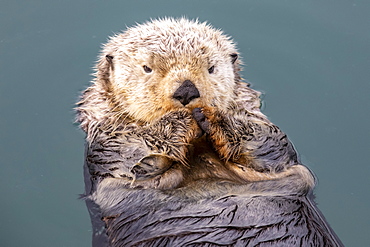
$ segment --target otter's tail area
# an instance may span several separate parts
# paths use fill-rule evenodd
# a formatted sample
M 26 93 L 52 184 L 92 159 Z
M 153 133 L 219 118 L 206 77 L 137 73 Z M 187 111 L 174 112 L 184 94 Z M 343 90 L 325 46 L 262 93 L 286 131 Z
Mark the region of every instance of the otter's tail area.
M 173 197 L 168 197 L 164 200 L 163 195 L 155 194 L 159 191 L 148 190 L 145 196 L 143 191 L 129 191 L 118 207 L 103 218 L 111 246 L 327 246 L 343 246 L 340 241 L 326 223 L 321 214 L 313 203 L 307 197 L 281 196 L 253 196 L 229 195 L 215 199 L 195 201 L 184 203 L 184 198 L 177 200 Z M 120 212 L 116 216 L 115 212 Z
M 262 193 L 259 189 L 254 193 L 250 193 L 253 186 L 261 187 L 252 184 L 243 186 L 220 180 L 197 181 L 187 187 L 170 190 L 146 189 L 126 189 L 121 186 L 111 187 L 102 194 L 89 196 L 87 205 L 93 219 L 94 229 L 93 238 L 94 246 L 201 246 L 330 246 L 344 246 L 328 225 L 312 199 L 312 193 L 301 195 L 280 195 L 273 193 Z M 105 204 L 103 198 L 121 198 L 115 203 Z

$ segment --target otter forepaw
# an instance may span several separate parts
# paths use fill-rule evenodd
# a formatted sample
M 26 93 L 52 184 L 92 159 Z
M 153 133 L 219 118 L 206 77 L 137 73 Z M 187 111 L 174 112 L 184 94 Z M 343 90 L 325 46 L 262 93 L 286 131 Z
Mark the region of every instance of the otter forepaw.
M 204 113 L 203 112 L 202 108 L 194 108 L 192 112 L 194 118 L 201 129 L 207 134 L 209 134 L 210 126 L 209 122 Z
M 172 164 L 172 160 L 165 156 L 156 154 L 152 154 L 143 158 L 130 169 L 130 170 L 135 176 L 135 180 L 143 180 L 155 177 L 156 176 L 162 174 L 170 168 Z

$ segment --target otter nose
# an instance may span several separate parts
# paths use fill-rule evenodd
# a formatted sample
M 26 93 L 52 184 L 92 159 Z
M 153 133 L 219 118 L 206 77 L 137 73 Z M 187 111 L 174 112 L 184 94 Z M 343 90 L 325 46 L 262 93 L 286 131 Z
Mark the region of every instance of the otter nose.
M 175 92 L 173 96 L 173 98 L 179 101 L 185 106 L 190 103 L 193 99 L 201 97 L 198 90 L 194 84 L 189 80 L 185 80 L 182 84 Z

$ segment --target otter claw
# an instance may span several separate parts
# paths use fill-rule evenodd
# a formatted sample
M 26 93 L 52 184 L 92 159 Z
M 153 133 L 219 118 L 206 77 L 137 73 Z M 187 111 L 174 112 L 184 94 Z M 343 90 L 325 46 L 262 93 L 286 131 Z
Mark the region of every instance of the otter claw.
M 150 155 L 145 157 L 142 159 L 129 170 L 135 175 L 136 180 L 139 180 L 146 179 L 154 177 L 163 173 L 171 167 L 172 163 L 172 161 L 166 157 L 161 155 L 157 155 L 153 154 L 155 155 Z
M 201 129 L 207 134 L 209 134 L 209 122 L 206 117 L 202 111 L 202 108 L 194 108 L 192 112 L 194 118 L 198 124 Z

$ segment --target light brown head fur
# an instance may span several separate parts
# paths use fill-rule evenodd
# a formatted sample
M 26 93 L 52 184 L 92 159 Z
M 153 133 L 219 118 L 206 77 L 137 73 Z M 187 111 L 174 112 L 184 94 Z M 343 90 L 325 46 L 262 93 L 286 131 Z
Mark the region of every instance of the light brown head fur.
M 186 107 L 189 111 L 198 107 L 214 107 L 221 110 L 225 110 L 234 104 L 236 82 L 240 81 L 239 70 L 239 60 L 236 60 L 237 51 L 232 41 L 220 31 L 215 29 L 204 23 L 182 19 L 163 19 L 141 24 L 111 38 L 104 47 L 98 62 L 96 76 L 92 86 L 85 93 L 78 109 L 82 113 L 79 120 L 83 129 L 89 133 L 89 129 L 96 124 L 105 122 L 103 118 L 117 121 L 121 118 L 127 118 L 144 123 L 153 122 L 167 113 L 184 107 L 178 100 L 173 99 L 173 94 L 185 80 L 190 80 L 199 91 L 200 97 L 191 101 Z

